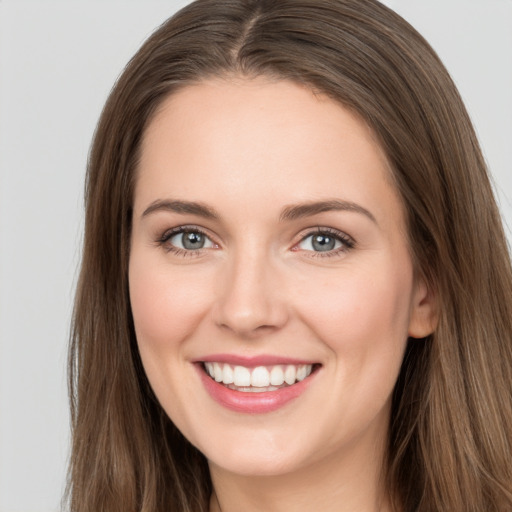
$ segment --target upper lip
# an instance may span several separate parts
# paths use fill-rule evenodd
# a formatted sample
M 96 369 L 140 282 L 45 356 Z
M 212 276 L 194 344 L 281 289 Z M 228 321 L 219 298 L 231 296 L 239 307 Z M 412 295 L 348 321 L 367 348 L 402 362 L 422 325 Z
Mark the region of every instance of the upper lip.
M 212 354 L 194 359 L 195 363 L 204 362 L 212 362 L 223 363 L 247 367 L 282 365 L 299 365 L 318 364 L 318 361 L 295 358 L 275 355 L 265 354 L 253 356 L 230 354 L 222 353 L 224 354 Z

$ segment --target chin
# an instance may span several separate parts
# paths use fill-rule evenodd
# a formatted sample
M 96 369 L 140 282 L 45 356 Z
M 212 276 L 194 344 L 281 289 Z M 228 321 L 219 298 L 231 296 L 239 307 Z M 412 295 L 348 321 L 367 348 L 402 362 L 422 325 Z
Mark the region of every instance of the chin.
M 305 462 L 283 457 L 282 454 L 265 457 L 250 454 L 241 457 L 236 456 L 212 459 L 208 459 L 208 464 L 225 472 L 246 477 L 273 477 L 280 476 L 295 472 L 301 468 Z
M 231 433 L 227 434 L 219 441 L 208 440 L 205 447 L 197 446 L 205 455 L 210 465 L 223 471 L 242 476 L 263 477 L 290 474 L 312 463 L 317 451 L 311 452 L 311 438 L 309 444 L 299 436 L 288 433 L 280 435 L 273 433 L 254 432 L 250 433 L 244 432 L 237 436 Z

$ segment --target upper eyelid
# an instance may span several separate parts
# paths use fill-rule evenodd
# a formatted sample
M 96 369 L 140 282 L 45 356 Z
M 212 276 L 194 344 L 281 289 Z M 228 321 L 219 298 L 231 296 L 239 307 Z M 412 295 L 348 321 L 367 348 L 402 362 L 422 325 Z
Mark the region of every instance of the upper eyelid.
M 211 239 L 214 238 L 210 235 L 209 231 L 201 227 L 193 225 L 181 225 L 175 227 L 164 230 L 158 238 L 162 240 L 166 239 L 167 240 L 173 236 L 185 232 L 197 232 L 202 234 L 206 236 Z
M 327 234 L 338 237 L 345 241 L 349 241 L 355 244 L 355 241 L 353 237 L 344 231 L 337 229 L 325 226 L 317 226 L 313 228 L 308 228 L 302 231 L 299 235 L 299 242 L 310 236 L 317 234 Z

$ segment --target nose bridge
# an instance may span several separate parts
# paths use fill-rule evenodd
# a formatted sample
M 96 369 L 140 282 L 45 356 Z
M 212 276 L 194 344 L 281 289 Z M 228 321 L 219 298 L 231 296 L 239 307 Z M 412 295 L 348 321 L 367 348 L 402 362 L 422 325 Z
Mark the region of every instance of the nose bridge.
M 224 282 L 219 284 L 219 294 L 215 310 L 215 319 L 217 324 L 245 337 L 250 337 L 282 327 L 287 318 L 286 305 L 282 298 L 279 288 L 279 277 L 276 266 L 267 248 L 261 244 L 255 243 L 238 251 L 233 251 L 226 261 L 226 267 L 223 276 Z

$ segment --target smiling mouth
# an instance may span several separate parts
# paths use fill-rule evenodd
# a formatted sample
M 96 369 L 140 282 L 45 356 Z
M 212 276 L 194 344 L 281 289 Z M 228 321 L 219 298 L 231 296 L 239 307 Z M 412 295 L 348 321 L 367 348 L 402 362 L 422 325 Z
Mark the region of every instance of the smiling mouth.
M 311 375 L 320 365 L 316 364 L 307 364 L 293 365 L 295 364 L 248 367 L 217 362 L 202 362 L 205 373 L 212 379 L 230 389 L 237 391 L 248 393 L 259 393 L 273 391 L 292 386 L 297 383 L 302 381 Z

